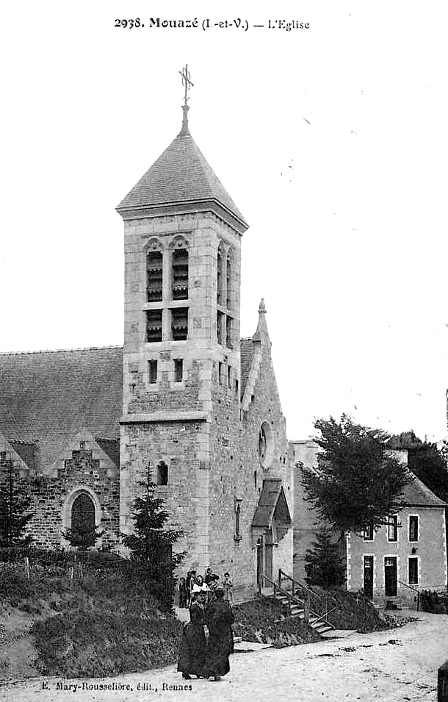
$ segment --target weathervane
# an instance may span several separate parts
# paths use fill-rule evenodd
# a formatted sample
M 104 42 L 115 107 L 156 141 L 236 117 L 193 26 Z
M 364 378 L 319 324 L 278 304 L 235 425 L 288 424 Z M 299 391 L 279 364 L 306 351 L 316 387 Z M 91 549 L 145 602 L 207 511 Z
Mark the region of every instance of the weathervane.
M 189 109 L 188 104 L 188 91 L 193 85 L 190 78 L 190 74 L 188 70 L 188 65 L 186 64 L 184 68 L 179 72 L 182 77 L 182 83 L 185 88 L 184 99 L 184 103 L 182 107 L 183 111 L 183 122 L 182 127 L 181 134 L 189 134 L 188 125 L 188 119 L 187 114 Z

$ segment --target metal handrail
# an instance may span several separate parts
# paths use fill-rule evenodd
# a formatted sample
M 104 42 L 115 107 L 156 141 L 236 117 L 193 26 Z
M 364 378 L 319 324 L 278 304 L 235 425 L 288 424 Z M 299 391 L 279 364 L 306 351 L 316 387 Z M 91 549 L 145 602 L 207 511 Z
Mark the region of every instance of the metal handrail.
M 421 593 L 418 589 L 413 587 L 406 583 L 400 580 L 397 581 L 402 585 L 403 585 L 409 589 L 413 590 L 412 591 L 417 593 L 417 611 L 419 611 L 420 601 L 420 597 Z
M 272 585 L 274 590 L 274 598 L 277 591 L 286 596 L 288 603 L 288 609 L 291 614 L 291 603 L 294 601 L 304 606 L 305 609 L 305 600 L 295 595 L 284 589 L 264 574 L 261 574 L 261 579 L 266 581 Z M 323 620 L 329 626 L 333 629 L 335 628 L 327 619 L 328 611 L 326 606 L 326 614 L 321 615 L 308 607 L 308 611 L 315 619 L 315 621 Z M 260 584 L 260 593 L 261 591 L 261 582 Z M 335 608 L 329 611 L 334 611 Z M 308 591 L 312 592 L 311 590 Z
M 283 575 L 283 579 L 288 579 L 290 580 L 301 588 L 311 593 L 311 594 L 319 599 L 324 600 L 324 598 L 314 591 L 288 574 L 286 573 L 281 569 L 279 569 L 279 584 L 281 581 Z

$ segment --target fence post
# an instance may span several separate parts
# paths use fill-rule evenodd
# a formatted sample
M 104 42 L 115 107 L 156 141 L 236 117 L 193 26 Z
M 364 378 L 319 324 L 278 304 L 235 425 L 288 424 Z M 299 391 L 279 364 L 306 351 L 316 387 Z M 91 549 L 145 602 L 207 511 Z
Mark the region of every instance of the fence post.
M 30 568 L 29 557 L 25 557 L 24 562 L 25 560 L 25 573 L 28 580 L 30 579 Z

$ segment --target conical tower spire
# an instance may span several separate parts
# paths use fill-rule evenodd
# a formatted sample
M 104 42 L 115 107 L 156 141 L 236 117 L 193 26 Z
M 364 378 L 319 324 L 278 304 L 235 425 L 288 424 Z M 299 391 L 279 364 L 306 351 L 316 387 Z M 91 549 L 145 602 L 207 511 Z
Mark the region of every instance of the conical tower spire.
M 193 85 L 190 78 L 190 74 L 188 70 L 188 64 L 179 72 L 182 77 L 182 83 L 185 87 L 184 98 L 184 103 L 182 107 L 183 113 L 182 129 L 179 134 L 179 136 L 189 135 L 188 120 L 188 112 L 189 108 L 188 103 L 188 91 Z

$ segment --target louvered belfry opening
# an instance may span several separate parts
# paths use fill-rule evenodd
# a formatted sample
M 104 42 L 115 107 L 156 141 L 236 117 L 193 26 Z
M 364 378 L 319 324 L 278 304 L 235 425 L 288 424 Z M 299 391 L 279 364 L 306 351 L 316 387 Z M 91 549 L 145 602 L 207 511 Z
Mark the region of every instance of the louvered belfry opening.
M 188 331 L 188 308 L 174 308 L 171 310 L 172 320 L 172 340 L 183 340 L 187 339 Z
M 188 251 L 183 248 L 181 249 L 174 249 L 172 256 L 172 294 L 173 300 L 188 299 Z
M 147 316 L 147 342 L 157 342 L 162 341 L 162 309 L 157 309 L 155 310 L 147 310 L 146 314 Z
M 151 251 L 147 253 L 147 302 L 161 301 L 162 299 L 163 260 L 162 252 L 158 251 Z

